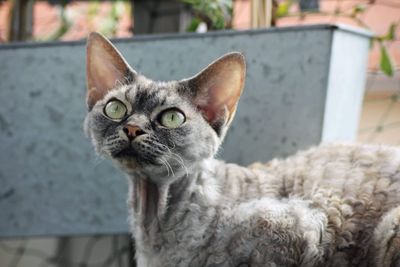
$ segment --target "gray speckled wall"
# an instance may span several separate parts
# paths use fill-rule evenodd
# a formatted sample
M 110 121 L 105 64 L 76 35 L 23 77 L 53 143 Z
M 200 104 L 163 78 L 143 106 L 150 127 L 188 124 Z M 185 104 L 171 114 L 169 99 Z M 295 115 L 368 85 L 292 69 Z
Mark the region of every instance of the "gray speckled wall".
M 82 131 L 82 124 L 85 113 L 85 51 L 84 42 L 57 44 L 0 46 L 0 182 L 0 236 L 60 235 L 128 232 L 126 202 L 127 184 L 122 174 L 111 166 L 109 162 L 95 156 L 89 143 Z M 321 141 L 323 126 L 327 121 L 325 106 L 330 79 L 334 78 L 330 72 L 330 57 L 333 53 L 332 40 L 338 31 L 347 36 L 345 41 L 358 40 L 362 50 L 356 45 L 350 53 L 364 53 L 354 65 L 360 65 L 355 71 L 362 76 L 368 44 L 367 36 L 334 26 L 323 25 L 310 27 L 240 32 L 231 32 L 201 35 L 190 35 L 151 37 L 115 41 L 116 45 L 135 69 L 153 79 L 166 80 L 183 78 L 193 75 L 213 60 L 228 51 L 240 51 L 245 54 L 248 66 L 246 87 L 238 109 L 237 115 L 220 154 L 225 160 L 247 164 L 254 161 L 265 161 L 277 156 L 284 156 Z M 362 101 L 356 98 L 354 105 Z M 358 86 L 362 89 L 363 81 Z M 337 112 L 348 112 L 344 109 Z M 345 79 L 352 79 L 345 75 Z

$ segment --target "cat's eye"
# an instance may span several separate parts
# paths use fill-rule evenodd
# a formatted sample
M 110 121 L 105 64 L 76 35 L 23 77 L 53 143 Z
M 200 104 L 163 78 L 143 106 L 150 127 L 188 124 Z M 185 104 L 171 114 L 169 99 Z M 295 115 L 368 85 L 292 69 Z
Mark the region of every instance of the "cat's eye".
M 127 110 L 126 106 L 120 101 L 118 100 L 110 100 L 106 105 L 104 109 L 104 112 L 106 116 L 114 120 L 119 120 L 123 118 L 126 114 Z
M 182 125 L 185 121 L 185 115 L 180 111 L 176 109 L 171 109 L 164 111 L 161 115 L 159 120 L 160 124 L 168 128 L 176 128 Z

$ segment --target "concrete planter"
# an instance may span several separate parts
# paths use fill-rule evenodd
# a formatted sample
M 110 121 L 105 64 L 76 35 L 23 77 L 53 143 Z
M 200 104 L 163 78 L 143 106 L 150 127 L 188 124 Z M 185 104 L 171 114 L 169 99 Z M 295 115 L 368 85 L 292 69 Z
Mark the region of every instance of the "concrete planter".
M 255 161 L 266 161 L 277 156 L 284 156 L 322 141 L 351 140 L 355 139 L 364 85 L 370 33 L 338 26 L 320 25 L 306 27 L 237 32 L 217 32 L 201 35 L 191 34 L 142 37 L 124 40 L 115 40 L 116 44 L 134 68 L 151 78 L 163 80 L 178 79 L 193 75 L 214 59 L 229 51 L 241 51 L 245 54 L 248 65 L 246 88 L 238 109 L 237 115 L 220 154 L 226 160 L 245 164 Z M 126 183 L 122 175 L 107 162 L 95 157 L 92 148 L 82 132 L 82 122 L 86 112 L 84 103 L 85 87 L 85 49 L 83 41 L 71 43 L 10 45 L 0 47 L 0 98 L 3 102 L 0 106 L 0 209 L 2 214 L 0 221 L 0 236 L 60 235 L 127 232 Z

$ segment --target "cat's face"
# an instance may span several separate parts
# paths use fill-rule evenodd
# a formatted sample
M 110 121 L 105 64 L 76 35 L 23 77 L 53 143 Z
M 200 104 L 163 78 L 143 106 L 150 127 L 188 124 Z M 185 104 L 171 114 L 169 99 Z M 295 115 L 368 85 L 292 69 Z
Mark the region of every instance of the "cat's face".
M 163 82 L 154 82 L 135 72 L 126 62 L 111 43 L 99 34 L 91 34 L 88 41 L 87 52 L 87 75 L 88 87 L 87 102 L 89 109 L 85 122 L 85 129 L 95 147 L 97 152 L 110 158 L 126 172 L 141 172 L 153 178 L 178 175 L 186 172 L 202 159 L 213 157 L 217 150 L 233 117 L 239 97 L 243 88 L 245 72 L 244 58 L 238 53 L 229 54 L 217 60 L 197 75 L 192 78 L 179 81 Z
M 185 89 L 183 84 L 177 82 L 159 83 L 150 81 L 137 77 L 137 82 L 121 86 L 110 92 L 102 99 L 97 102 L 87 116 L 87 127 L 97 151 L 108 156 L 127 171 L 132 170 L 143 169 L 147 172 L 156 173 L 161 176 L 164 172 L 172 176 L 179 168 L 183 171 L 197 161 L 214 155 L 219 145 L 221 139 L 213 128 L 204 120 L 202 116 L 189 101 L 187 96 L 181 95 L 177 92 Z

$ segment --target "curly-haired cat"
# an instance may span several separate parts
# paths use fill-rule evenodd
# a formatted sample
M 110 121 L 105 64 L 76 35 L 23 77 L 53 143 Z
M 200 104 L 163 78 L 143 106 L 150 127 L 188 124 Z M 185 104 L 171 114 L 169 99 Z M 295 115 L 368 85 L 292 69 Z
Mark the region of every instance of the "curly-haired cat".
M 194 77 L 178 81 L 158 82 L 148 79 L 134 71 L 111 43 L 99 34 L 94 33 L 89 36 L 87 50 L 88 114 L 85 121 L 85 128 L 97 152 L 108 157 L 128 175 L 130 186 L 129 201 L 132 229 L 137 249 L 138 266 L 377 266 L 400 266 L 400 150 L 386 146 L 322 145 L 283 160 L 274 160 L 266 164 L 255 164 L 247 168 L 213 159 L 232 120 L 244 85 L 245 73 L 245 59 L 240 53 L 230 53 L 216 60 Z

